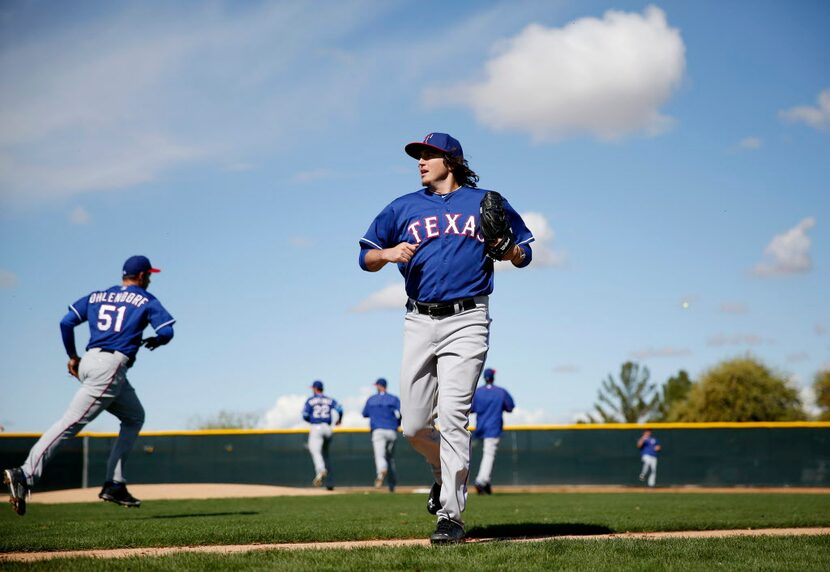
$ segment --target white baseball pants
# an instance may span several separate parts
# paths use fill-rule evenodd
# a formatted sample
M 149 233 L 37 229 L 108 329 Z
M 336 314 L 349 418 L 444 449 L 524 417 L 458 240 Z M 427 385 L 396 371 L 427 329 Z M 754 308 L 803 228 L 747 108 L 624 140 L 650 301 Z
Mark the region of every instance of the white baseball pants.
M 451 316 L 436 318 L 420 314 L 415 310 L 408 312 L 405 317 L 403 353 L 400 379 L 401 389 L 400 395 L 403 433 L 417 451 L 423 455 L 432 469 L 436 482 L 442 484 L 440 499 L 442 507 L 437 513 L 439 518 L 448 518 L 462 525 L 467 496 L 467 481 L 469 472 L 471 436 L 468 430 L 470 410 L 474 391 L 489 349 L 489 322 L 488 297 L 479 297 L 475 308 Z M 440 429 L 440 435 L 435 428 L 436 415 Z
M 643 464 L 640 475 L 641 480 L 645 479 L 645 478 L 648 473 L 648 479 L 647 483 L 649 487 L 654 487 L 656 483 L 657 457 L 650 455 L 642 455 L 641 458 Z
M 387 481 L 390 487 L 394 487 L 396 483 L 396 468 L 394 458 L 394 452 L 397 440 L 397 431 L 389 429 L 376 429 L 372 431 L 372 442 L 374 453 L 376 472 L 378 476 L 385 472 L 387 476 Z
M 316 474 L 320 474 L 324 471 L 328 471 L 329 447 L 333 434 L 332 427 L 326 423 L 313 423 L 310 428 L 308 442 L 308 446 L 314 466 Z
M 494 438 L 483 438 L 483 452 L 478 474 L 475 481 L 477 484 L 486 485 L 491 483 L 491 474 L 500 440 L 499 436 Z
M 80 386 L 61 419 L 51 426 L 33 446 L 22 468 L 32 486 L 41 478 L 44 468 L 63 442 L 74 437 L 90 422 L 106 409 L 121 421 L 119 434 L 111 450 L 107 464 L 106 481 L 126 482 L 124 466 L 145 419 L 144 409 L 126 376 L 128 357 L 118 352 L 111 353 L 103 352 L 98 349 L 91 349 L 82 357 L 79 368 Z

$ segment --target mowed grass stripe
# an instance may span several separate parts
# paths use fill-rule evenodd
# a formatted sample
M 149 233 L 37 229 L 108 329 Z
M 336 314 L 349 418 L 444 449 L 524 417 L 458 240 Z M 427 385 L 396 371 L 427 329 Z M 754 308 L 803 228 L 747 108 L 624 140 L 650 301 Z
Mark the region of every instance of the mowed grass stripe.
M 425 495 L 366 494 L 313 497 L 271 497 L 267 498 L 178 501 L 148 501 L 139 509 L 127 509 L 104 503 L 32 505 L 24 518 L 9 510 L 0 511 L 0 552 L 268 543 L 307 542 L 407 538 L 426 538 L 434 529 L 434 518 L 425 512 Z M 816 527 L 830 525 L 830 495 L 780 494 L 689 494 L 656 492 L 652 494 L 508 494 L 485 497 L 471 496 L 466 515 L 468 535 L 475 538 L 603 534 L 619 532 L 703 530 L 746 528 Z
M 3 563 L 4 570 L 70 570 L 74 571 L 135 570 L 147 571 L 164 570 L 288 570 L 292 572 L 368 570 L 444 570 L 462 571 L 576 570 L 599 571 L 640 570 L 680 570 L 687 571 L 733 570 L 774 571 L 781 570 L 818 571 L 830 568 L 830 536 L 722 538 L 650 540 L 619 539 L 604 541 L 558 540 L 533 543 L 479 543 L 447 547 L 395 547 L 342 550 L 262 551 L 237 554 L 180 554 L 158 557 L 132 557 L 114 561 L 89 558 L 60 559 L 31 563 Z

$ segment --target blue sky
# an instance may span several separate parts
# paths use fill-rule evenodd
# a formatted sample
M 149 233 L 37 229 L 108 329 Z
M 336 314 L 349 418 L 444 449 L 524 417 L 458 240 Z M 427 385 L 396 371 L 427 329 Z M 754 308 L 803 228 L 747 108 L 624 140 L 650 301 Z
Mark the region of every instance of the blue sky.
M 90 291 L 117 283 L 124 258 L 141 252 L 162 270 L 150 288 L 177 319 L 175 341 L 157 352 L 143 352 L 129 375 L 147 410 L 146 429 L 181 429 L 222 409 L 261 413 L 268 427 L 295 427 L 311 380 L 322 379 L 330 394 L 346 403 L 348 425 L 361 424 L 357 411 L 380 375 L 397 391 L 402 329 L 402 280 L 394 268 L 366 274 L 357 267 L 358 240 L 374 216 L 392 199 L 418 188 L 417 165 L 402 152 L 403 145 L 435 130 L 459 138 L 482 186 L 503 192 L 537 235 L 535 263 L 524 271 L 498 271 L 491 307 L 493 325 L 488 363 L 519 405 L 507 423 L 567 423 L 591 408 L 602 380 L 630 359 L 647 366 L 657 384 L 684 368 L 694 378 L 723 359 L 752 353 L 806 391 L 816 372 L 830 366 L 830 233 L 830 9 L 825 2 L 417 2 L 4 2 L 0 9 L 0 220 L 0 423 L 9 431 L 43 431 L 62 414 L 77 385 L 67 374 L 58 326 L 67 304 Z M 89 429 L 112 431 L 115 419 L 104 413 Z

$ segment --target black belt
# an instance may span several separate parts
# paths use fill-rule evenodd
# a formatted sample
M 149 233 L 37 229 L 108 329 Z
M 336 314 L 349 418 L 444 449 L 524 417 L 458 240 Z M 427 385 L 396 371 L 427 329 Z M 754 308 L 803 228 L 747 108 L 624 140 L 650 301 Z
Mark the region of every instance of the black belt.
M 421 303 L 410 299 L 407 304 L 407 309 L 411 311 L 415 308 L 421 314 L 428 315 L 432 317 L 444 317 L 453 315 L 464 311 L 473 309 L 477 306 L 474 298 L 468 298 L 449 302 L 435 303 Z
M 94 348 L 92 349 L 97 349 L 101 352 L 113 354 L 116 350 L 101 348 Z

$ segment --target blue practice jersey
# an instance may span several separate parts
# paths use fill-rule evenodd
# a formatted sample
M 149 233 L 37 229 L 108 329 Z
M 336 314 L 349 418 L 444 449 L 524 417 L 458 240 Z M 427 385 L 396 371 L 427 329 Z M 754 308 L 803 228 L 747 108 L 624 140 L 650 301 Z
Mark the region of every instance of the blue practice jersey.
M 337 411 L 339 418 L 343 417 L 343 409 L 336 400 L 322 394 L 313 396 L 306 401 L 303 412 L 303 419 L 313 424 L 323 423 L 332 424 L 332 410 Z
M 659 441 L 653 437 L 644 440 L 643 444 L 641 448 L 641 455 L 649 455 L 657 458 L 657 452 L 656 448 L 659 444 Z
M 365 271 L 365 255 L 368 250 L 390 248 L 402 242 L 417 243 L 418 247 L 409 263 L 399 263 L 398 267 L 405 280 L 406 292 L 411 299 L 422 302 L 442 302 L 490 294 L 493 290 L 493 265 L 485 255 L 485 243 L 479 228 L 480 203 L 487 190 L 461 187 L 455 191 L 443 196 L 424 189 L 397 198 L 379 213 L 360 241 L 361 250 L 359 263 Z M 522 266 L 529 264 L 533 254 L 529 244 L 535 239 L 517 212 L 505 201 L 504 205 L 516 242 L 523 247 L 526 256 Z
M 368 398 L 363 410 L 362 415 L 370 419 L 370 426 L 371 430 L 380 429 L 387 429 L 396 430 L 400 423 L 400 402 L 399 398 L 388 393 L 379 393 Z
M 157 333 L 164 328 L 167 339 L 172 338 L 172 325 L 176 322 L 173 318 L 155 297 L 140 286 L 132 285 L 128 286 L 116 285 L 106 290 L 93 292 L 70 305 L 68 313 L 61 323 L 73 327 L 87 321 L 89 322 L 90 338 L 86 349 L 97 348 L 117 351 L 133 358 L 137 354 L 145 328 L 150 324 Z
M 477 439 L 485 438 L 500 437 L 503 431 L 503 425 L 502 412 L 512 412 L 515 406 L 513 399 L 505 389 L 491 384 L 487 384 L 477 389 L 473 397 L 471 412 L 477 414 L 475 430 L 473 434 Z

